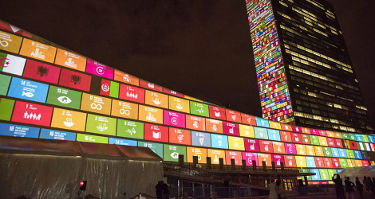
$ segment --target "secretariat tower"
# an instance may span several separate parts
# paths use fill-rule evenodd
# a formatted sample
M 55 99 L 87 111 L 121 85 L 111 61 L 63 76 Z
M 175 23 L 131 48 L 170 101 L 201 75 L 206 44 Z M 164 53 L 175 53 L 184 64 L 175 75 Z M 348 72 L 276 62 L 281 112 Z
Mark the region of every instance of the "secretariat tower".
M 345 43 L 344 38 L 332 6 L 326 2 L 321 0 L 246 0 L 246 4 L 257 77 L 263 118 L 276 121 L 314 128 L 350 132 L 363 133 L 368 132 L 371 128 L 367 126 L 367 109 L 364 105 L 359 86 Z

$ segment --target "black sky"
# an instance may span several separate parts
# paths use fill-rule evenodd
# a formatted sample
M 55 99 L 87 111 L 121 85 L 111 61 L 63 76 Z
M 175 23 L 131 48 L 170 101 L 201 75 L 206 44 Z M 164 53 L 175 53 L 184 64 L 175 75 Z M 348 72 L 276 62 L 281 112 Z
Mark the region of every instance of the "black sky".
M 260 105 L 257 90 L 256 76 L 253 61 L 245 4 L 245 0 L 171 0 L 167 1 L 145 0 L 38 0 L 21 1 L 14 0 L 1 2 L 0 18 L 39 36 L 86 56 L 144 79 L 174 90 L 215 103 L 228 106 L 233 109 L 255 115 L 260 116 Z M 357 76 L 359 80 L 363 97 L 369 111 L 370 122 L 375 128 L 375 66 L 372 61 L 375 54 L 375 18 L 373 13 L 375 9 L 375 0 L 329 0 L 335 8 Z

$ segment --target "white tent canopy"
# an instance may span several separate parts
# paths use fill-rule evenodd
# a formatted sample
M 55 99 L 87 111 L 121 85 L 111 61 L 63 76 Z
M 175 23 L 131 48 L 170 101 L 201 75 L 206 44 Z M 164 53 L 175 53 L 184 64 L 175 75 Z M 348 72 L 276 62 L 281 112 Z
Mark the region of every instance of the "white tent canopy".
M 342 179 L 345 179 L 345 177 L 349 177 L 351 181 L 354 181 L 357 176 L 362 182 L 364 176 L 369 177 L 375 177 L 375 166 L 363 166 L 365 167 L 360 167 L 346 168 L 342 170 L 339 174 Z

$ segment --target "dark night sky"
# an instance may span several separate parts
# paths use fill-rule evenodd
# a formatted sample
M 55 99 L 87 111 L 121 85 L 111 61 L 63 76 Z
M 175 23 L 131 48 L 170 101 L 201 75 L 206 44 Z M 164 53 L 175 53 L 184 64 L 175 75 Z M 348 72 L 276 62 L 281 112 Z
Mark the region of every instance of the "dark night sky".
M 126 72 L 176 91 L 222 105 L 229 105 L 233 109 L 255 115 L 260 116 L 260 105 L 257 90 L 256 76 L 253 61 L 245 4 L 245 0 L 206 0 L 202 1 L 182 0 L 159 1 L 153 0 L 70 0 L 53 1 L 49 0 L 34 0 L 22 1 L 14 0 L 1 2 L 0 19 L 7 21 L 28 31 L 60 45 L 110 66 L 121 69 Z M 372 60 L 375 54 L 375 18 L 373 12 L 375 8 L 375 0 L 328 0 L 334 5 L 361 88 L 365 103 L 369 110 L 370 123 L 375 127 L 375 67 Z

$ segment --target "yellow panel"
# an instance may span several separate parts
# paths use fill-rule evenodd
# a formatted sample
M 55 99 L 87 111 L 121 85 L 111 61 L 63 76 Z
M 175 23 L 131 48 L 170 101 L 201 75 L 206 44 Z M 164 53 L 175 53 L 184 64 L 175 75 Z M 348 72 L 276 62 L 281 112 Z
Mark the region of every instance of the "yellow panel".
M 138 118 L 138 105 L 133 103 L 126 102 L 114 99 L 112 103 L 112 111 L 111 115 L 114 116 L 131 119 L 137 120 Z
M 243 125 L 244 124 L 239 124 L 239 126 L 240 136 L 254 138 L 254 130 L 253 126 Z
M 168 109 L 168 95 L 162 94 L 160 93 L 147 90 L 146 89 L 145 96 L 145 104 L 146 104 L 159 107 Z
M 314 146 L 308 145 L 306 145 L 306 155 L 311 156 L 315 156 L 315 153 Z
M 190 113 L 189 102 L 189 100 L 186 100 L 184 99 L 171 96 L 169 96 L 169 109 L 181 112 Z
M 281 130 L 281 124 L 277 122 L 271 121 L 269 121 L 270 128 L 277 129 Z
M 0 31 L 0 50 L 2 50 L 10 52 L 16 54 L 18 54 L 20 46 L 21 46 L 22 39 L 23 38 L 6 32 Z
M 82 96 L 81 110 L 98 113 L 102 114 L 109 115 L 111 110 L 111 99 L 99 96 L 83 93 Z
M 354 161 L 351 159 L 347 159 L 348 167 L 354 167 L 355 165 Z
M 161 109 L 151 107 L 140 105 L 139 106 L 139 120 L 145 121 L 148 122 L 157 123 L 162 124 L 163 122 L 163 110 Z
M 301 156 L 295 156 L 297 167 L 307 167 L 306 161 L 305 157 Z
M 314 146 L 315 151 L 315 155 L 318 156 L 324 156 L 324 153 L 322 147 L 318 146 Z
M 57 49 L 56 59 L 55 60 L 55 64 L 63 66 L 69 68 L 75 69 L 80 71 L 85 72 L 86 64 L 86 58 L 77 54 L 65 50 L 59 49 Z
M 318 136 L 318 137 L 320 144 L 320 145 L 324 146 L 328 146 L 328 145 L 326 137 Z
M 44 44 L 34 41 L 24 38 L 20 53 L 20 54 L 25 56 L 34 58 L 40 60 L 52 63 L 54 62 L 54 60 L 56 52 L 56 48 L 52 46 Z
M 54 110 L 52 120 L 51 127 L 53 127 L 71 130 L 76 131 L 83 131 L 85 130 L 86 120 L 86 113 L 84 113 L 76 111 L 67 110 L 58 108 L 54 108 Z
M 244 142 L 243 138 L 238 137 L 228 136 L 229 149 L 235 150 L 239 150 L 244 151 Z
M 207 149 L 201 148 L 191 147 L 187 147 L 187 162 L 193 162 L 193 156 L 198 156 L 198 163 L 207 163 Z
M 225 166 L 226 163 L 225 162 L 226 158 L 225 160 L 225 151 L 223 150 L 208 149 L 208 153 L 207 156 L 210 157 L 211 157 L 211 163 L 214 164 L 219 164 L 219 158 L 223 158 L 223 162 Z
M 296 148 L 298 156 L 299 155 L 306 155 L 306 149 L 305 145 L 296 144 Z

